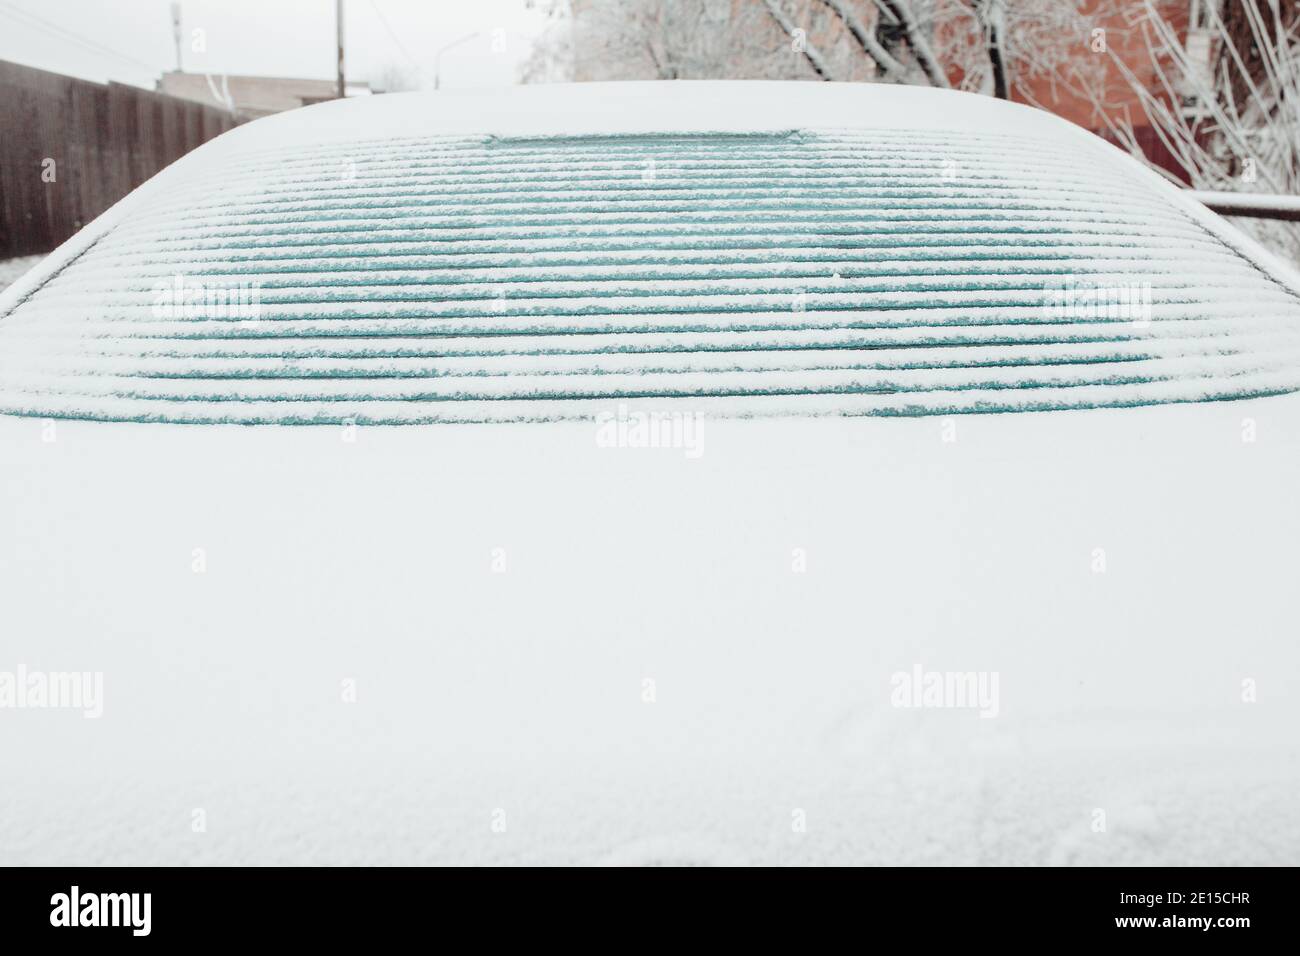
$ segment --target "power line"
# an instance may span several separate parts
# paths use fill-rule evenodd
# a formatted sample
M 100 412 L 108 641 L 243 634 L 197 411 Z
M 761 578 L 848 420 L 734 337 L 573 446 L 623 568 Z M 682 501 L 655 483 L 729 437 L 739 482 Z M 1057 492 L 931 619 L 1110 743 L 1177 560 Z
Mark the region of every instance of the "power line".
M 93 52 L 111 56 L 151 72 L 157 72 L 157 67 L 120 52 L 46 20 L 28 11 L 0 2 L 0 13 L 6 13 L 18 23 L 46 34 L 60 40 L 76 43 Z
M 377 0 L 369 0 L 371 6 L 377 17 L 388 34 L 401 53 L 416 70 L 423 72 L 420 66 L 401 41 L 378 6 Z
M 82 36 L 26 10 L 14 6 L 0 0 L 0 13 L 7 14 L 10 18 L 24 26 L 37 30 L 62 41 L 76 43 L 88 50 L 104 55 L 111 56 L 145 70 L 151 74 L 159 72 L 157 67 L 144 62 L 91 39 Z

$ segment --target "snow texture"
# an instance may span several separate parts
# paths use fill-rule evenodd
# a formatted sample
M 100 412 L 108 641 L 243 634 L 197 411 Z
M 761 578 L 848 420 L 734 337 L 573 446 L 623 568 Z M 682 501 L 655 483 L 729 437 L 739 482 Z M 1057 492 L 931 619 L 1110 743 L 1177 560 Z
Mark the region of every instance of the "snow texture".
M 0 411 L 22 415 L 144 421 L 263 423 L 424 423 L 590 418 L 607 402 L 627 398 L 717 416 L 934 414 L 1134 405 L 1262 396 L 1300 389 L 1300 279 L 1221 219 L 1102 141 L 1040 111 L 953 92 L 851 84 L 663 83 L 531 88 L 488 94 L 407 94 L 325 104 L 248 123 L 197 150 L 116 205 L 0 298 Z M 254 310 L 174 307 L 176 287 L 257 291 Z
M 1210 206 L 1224 208 L 1236 208 L 1250 210 L 1269 210 L 1279 213 L 1300 213 L 1300 197 L 1241 192 L 1194 191 L 1190 194 L 1198 201 Z
M 699 459 L 675 449 L 599 448 L 595 423 L 358 429 L 351 444 L 338 428 L 251 428 L 56 422 L 0 416 L 0 605 L 6 609 L 0 666 L 104 672 L 103 717 L 62 710 L 0 710 L 0 864 L 585 863 L 1295 864 L 1300 858 L 1300 685 L 1294 547 L 1300 536 L 1300 395 L 1251 401 L 965 418 L 943 418 L 706 421 Z M 893 707 L 890 676 L 915 667 L 1000 673 L 999 714 Z M 193 548 L 206 550 L 206 573 L 193 573 Z M 343 702 L 341 681 L 355 680 L 356 703 Z M 1094 573 L 1094 548 L 1106 550 L 1106 573 Z M 206 833 L 192 831 L 194 809 L 206 811 Z M 1243 702 L 1244 680 L 1257 682 L 1257 702 Z

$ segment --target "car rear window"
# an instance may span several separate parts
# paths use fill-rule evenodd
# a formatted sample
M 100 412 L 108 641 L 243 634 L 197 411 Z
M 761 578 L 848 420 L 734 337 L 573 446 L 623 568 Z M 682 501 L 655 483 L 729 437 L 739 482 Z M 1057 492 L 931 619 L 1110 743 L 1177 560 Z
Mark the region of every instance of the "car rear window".
M 142 421 L 322 423 L 528 420 L 591 416 L 615 401 L 648 401 L 722 415 L 809 414 L 915 415 L 1136 405 L 1265 395 L 1300 388 L 1300 301 L 1119 160 L 1094 163 L 1069 145 L 1009 135 L 890 128 L 762 134 L 504 138 L 450 135 L 245 152 L 214 176 L 172 178 L 0 320 L 0 412 Z

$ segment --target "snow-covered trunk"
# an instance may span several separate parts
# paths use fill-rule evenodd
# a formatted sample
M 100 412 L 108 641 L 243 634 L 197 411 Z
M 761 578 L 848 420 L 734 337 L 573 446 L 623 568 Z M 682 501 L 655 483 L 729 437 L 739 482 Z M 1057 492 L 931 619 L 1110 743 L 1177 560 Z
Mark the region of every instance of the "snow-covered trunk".
M 993 96 L 1001 99 L 1009 99 L 1008 60 L 1005 47 L 1007 41 L 1005 0 L 976 0 L 976 9 L 983 31 L 989 57 Z

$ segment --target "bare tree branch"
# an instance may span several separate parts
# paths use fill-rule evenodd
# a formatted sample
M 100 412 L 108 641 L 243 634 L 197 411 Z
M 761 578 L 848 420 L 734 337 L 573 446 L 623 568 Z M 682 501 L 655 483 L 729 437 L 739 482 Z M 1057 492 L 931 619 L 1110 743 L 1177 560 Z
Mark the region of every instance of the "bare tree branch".
M 833 79 L 825 59 L 805 34 L 801 41 L 794 44 L 796 51 L 801 53 L 813 70 L 824 80 L 829 80 Z M 799 40 L 794 33 L 798 29 L 782 9 L 778 0 L 763 0 L 768 12 L 785 33 L 794 40 Z
M 925 36 L 921 29 L 913 11 L 910 0 L 875 0 L 878 7 L 903 29 L 908 45 L 922 70 L 933 87 L 950 88 L 950 84 L 942 65 L 936 59 Z
M 890 54 L 876 39 L 872 32 L 865 28 L 844 0 L 820 0 L 837 15 L 868 57 L 875 63 L 880 73 L 885 79 L 902 82 L 906 72 L 906 67 Z

